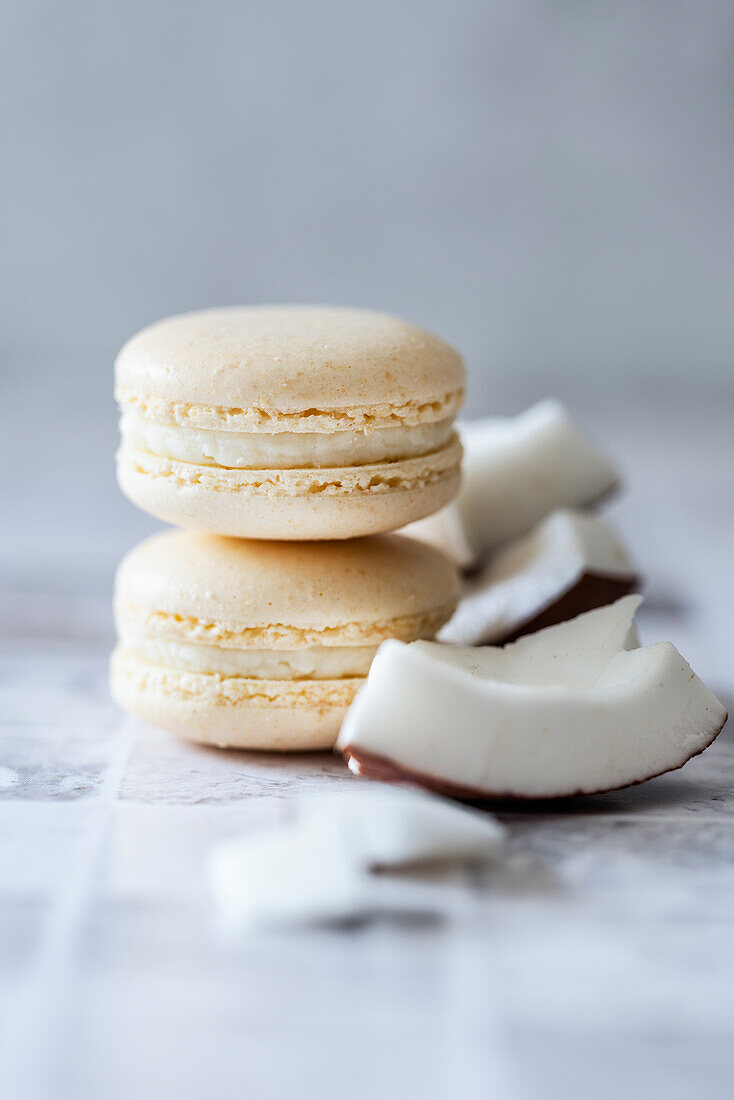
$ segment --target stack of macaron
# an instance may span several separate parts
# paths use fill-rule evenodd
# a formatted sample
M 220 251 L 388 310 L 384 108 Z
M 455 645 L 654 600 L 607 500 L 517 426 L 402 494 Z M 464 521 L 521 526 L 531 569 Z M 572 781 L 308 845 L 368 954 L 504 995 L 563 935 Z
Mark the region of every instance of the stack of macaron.
M 294 751 L 332 747 L 349 704 L 366 677 L 377 646 L 388 637 L 407 641 L 432 638 L 452 614 L 460 594 L 456 568 L 439 550 L 405 536 L 386 533 L 429 515 L 450 501 L 458 490 L 461 447 L 452 425 L 463 398 L 464 368 L 459 353 L 435 336 L 396 318 L 367 311 L 305 307 L 248 307 L 210 310 L 167 319 L 145 329 L 126 344 L 116 362 L 116 396 L 120 406 L 122 442 L 118 455 L 118 480 L 125 495 L 143 510 L 182 529 L 160 533 L 131 550 L 120 566 L 114 591 L 118 642 L 112 661 L 112 690 L 121 706 L 144 720 L 197 741 L 230 747 Z

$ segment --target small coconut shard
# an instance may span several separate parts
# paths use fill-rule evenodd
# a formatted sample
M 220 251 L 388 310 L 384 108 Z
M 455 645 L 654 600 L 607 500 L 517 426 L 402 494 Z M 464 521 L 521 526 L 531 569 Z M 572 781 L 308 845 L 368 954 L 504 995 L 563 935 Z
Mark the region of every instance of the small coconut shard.
M 608 524 L 594 515 L 559 509 L 536 527 L 531 533 L 502 550 L 469 585 L 456 613 L 437 635 L 440 641 L 466 645 L 504 645 L 525 635 L 568 620 L 592 609 L 610 604 L 639 587 L 639 581 L 627 551 Z
M 493 817 L 414 791 L 367 784 L 342 793 L 311 796 L 296 802 L 294 817 L 265 829 L 217 844 L 210 858 L 210 879 L 222 930 L 237 933 L 263 928 L 280 928 L 356 919 L 394 907 L 421 908 L 422 894 L 410 889 L 398 895 L 379 889 L 382 880 L 371 871 L 389 869 L 394 872 L 423 865 L 447 868 L 459 863 L 493 862 L 501 851 L 505 830 Z
M 367 680 L 348 713 L 337 744 L 353 772 L 376 779 L 405 782 L 469 801 L 492 799 L 540 800 L 604 792 L 635 784 L 680 767 L 711 744 L 726 723 L 727 711 L 669 642 L 639 648 L 633 618 L 641 597 L 627 596 L 615 603 L 525 637 L 505 647 L 474 648 L 437 643 L 388 641 L 381 646 Z
M 455 501 L 432 516 L 409 526 L 408 533 L 445 551 L 465 570 L 475 566 L 508 541 L 523 536 L 554 509 L 586 507 L 606 497 L 616 488 L 620 477 L 615 467 L 579 429 L 561 403 L 546 399 L 514 418 L 487 418 L 462 425 L 460 431 L 464 452 L 461 489 Z

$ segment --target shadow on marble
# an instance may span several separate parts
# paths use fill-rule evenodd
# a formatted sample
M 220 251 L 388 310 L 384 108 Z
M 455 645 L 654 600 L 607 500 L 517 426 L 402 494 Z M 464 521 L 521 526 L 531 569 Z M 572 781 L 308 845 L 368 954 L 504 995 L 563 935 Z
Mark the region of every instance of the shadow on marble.
M 539 801 L 528 800 L 521 803 L 514 801 L 494 801 L 482 803 L 481 808 L 496 814 L 508 822 L 518 817 L 553 818 L 561 816 L 588 817 L 603 817 L 621 814 L 637 815 L 659 811 L 676 811 L 693 815 L 713 802 L 730 802 L 729 808 L 734 812 L 734 800 L 729 798 L 730 791 L 712 792 L 702 791 L 700 783 L 682 781 L 674 783 L 651 780 L 646 783 L 603 794 Z
M 227 750 L 197 745 L 139 723 L 133 723 L 134 737 L 130 760 L 120 788 L 120 797 L 125 800 L 142 802 L 201 803 L 257 798 L 331 789 L 346 782 L 356 782 L 339 756 L 332 753 L 281 754 Z
M 651 869 L 656 870 L 666 865 L 686 870 L 687 882 L 689 875 L 702 876 L 715 871 L 714 885 L 723 885 L 725 876 L 729 890 L 734 884 L 734 819 L 724 816 L 701 821 L 682 822 L 672 826 L 670 821 L 632 816 L 611 820 L 599 817 L 563 817 L 540 822 L 532 817 L 515 821 L 508 831 L 507 851 L 510 856 L 516 852 L 535 855 L 543 859 L 549 868 L 556 869 L 568 860 L 571 864 L 580 858 L 592 860 L 600 875 L 605 875 L 615 861 L 633 858 L 636 870 L 644 862 L 649 862 Z

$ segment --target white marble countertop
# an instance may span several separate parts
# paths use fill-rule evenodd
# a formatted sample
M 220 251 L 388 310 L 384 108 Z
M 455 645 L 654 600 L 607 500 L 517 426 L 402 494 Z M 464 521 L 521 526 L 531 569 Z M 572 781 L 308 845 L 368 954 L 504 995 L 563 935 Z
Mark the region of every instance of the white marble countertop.
M 122 503 L 106 521 L 106 495 L 93 480 L 17 531 L 3 548 L 0 747 L 0 1079 L 6 1100 L 113 1100 L 218 1097 L 492 1097 L 496 1100 L 589 1100 L 730 1095 L 734 1085 L 734 743 L 727 729 L 711 749 L 680 771 L 628 791 L 555 805 L 546 811 L 501 812 L 509 828 L 509 858 L 500 869 L 460 882 L 464 900 L 447 920 L 385 920 L 348 929 L 259 937 L 235 948 L 217 935 L 204 875 L 205 855 L 215 839 L 241 834 L 281 815 L 294 792 L 353 782 L 336 756 L 283 758 L 201 749 L 122 719 L 106 694 L 106 663 L 111 641 L 108 583 L 113 558 L 138 536 L 132 512 Z M 733 499 L 730 411 L 715 403 L 691 428 L 684 411 L 674 417 L 654 402 L 631 417 L 606 410 L 596 426 L 626 467 L 632 491 L 611 509 L 648 578 L 649 601 L 641 620 L 643 642 L 669 637 L 726 703 L 734 699 L 731 653 Z M 36 492 L 52 492 L 36 470 Z

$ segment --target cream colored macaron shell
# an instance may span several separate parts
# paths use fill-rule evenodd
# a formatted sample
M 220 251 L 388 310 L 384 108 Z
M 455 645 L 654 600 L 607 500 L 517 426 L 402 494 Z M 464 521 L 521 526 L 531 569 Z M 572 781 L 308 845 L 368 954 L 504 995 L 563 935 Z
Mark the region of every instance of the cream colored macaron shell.
M 136 504 L 157 517 L 180 525 L 239 537 L 298 540 L 349 537 L 390 530 L 437 510 L 457 491 L 461 450 L 452 422 L 463 400 L 464 370 L 459 353 L 435 336 L 392 316 L 361 310 L 286 306 L 216 309 L 165 319 L 142 331 L 125 345 L 116 362 L 116 395 L 122 411 L 118 477 L 123 491 Z
M 299 547 L 287 542 L 245 541 L 196 532 L 172 531 L 151 538 L 131 551 L 119 566 L 115 588 L 115 613 L 119 640 L 112 659 L 112 691 L 119 705 L 146 721 L 196 741 L 229 747 L 290 751 L 331 748 L 347 709 L 365 678 L 378 645 L 387 638 L 431 638 L 455 609 L 459 585 L 454 567 L 441 553 L 403 536 L 385 535 L 340 542 L 313 542 Z

